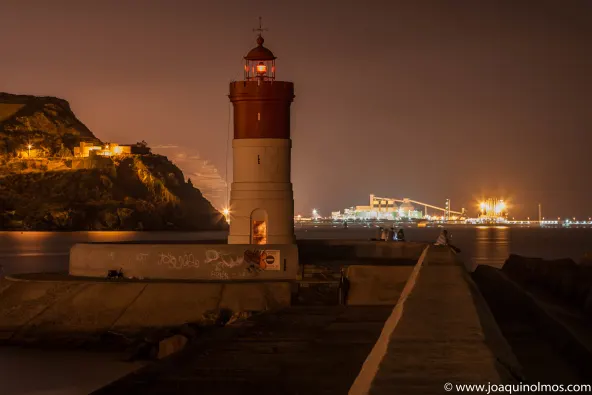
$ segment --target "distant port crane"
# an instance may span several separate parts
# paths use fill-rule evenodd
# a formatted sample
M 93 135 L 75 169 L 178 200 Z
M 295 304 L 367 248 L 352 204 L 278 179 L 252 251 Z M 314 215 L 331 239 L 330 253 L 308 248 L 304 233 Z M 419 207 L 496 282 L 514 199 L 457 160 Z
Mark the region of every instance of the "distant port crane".
M 390 198 L 385 198 L 373 196 L 374 201 L 378 200 L 379 202 L 384 201 L 392 201 L 398 203 L 408 203 L 415 204 L 419 206 L 423 206 L 425 211 L 423 215 L 427 215 L 427 209 L 430 208 L 433 210 L 439 211 L 445 214 L 447 213 L 456 215 L 460 216 L 465 214 L 463 210 L 463 212 L 454 211 L 447 208 L 440 207 L 433 205 L 427 203 L 421 202 L 407 198 L 402 199 Z M 380 203 L 378 206 L 379 210 L 381 208 Z M 382 207 L 386 208 L 385 206 Z

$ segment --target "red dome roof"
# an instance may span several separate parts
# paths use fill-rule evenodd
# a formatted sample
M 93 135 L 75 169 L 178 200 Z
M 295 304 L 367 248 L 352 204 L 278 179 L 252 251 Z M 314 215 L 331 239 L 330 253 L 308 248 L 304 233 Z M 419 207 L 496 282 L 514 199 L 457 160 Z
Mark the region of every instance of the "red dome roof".
M 258 46 L 249 51 L 249 52 L 245 57 L 246 60 L 255 61 L 266 61 L 275 60 L 276 58 L 272 52 L 267 48 L 263 46 L 264 40 L 262 36 L 258 36 L 257 40 Z

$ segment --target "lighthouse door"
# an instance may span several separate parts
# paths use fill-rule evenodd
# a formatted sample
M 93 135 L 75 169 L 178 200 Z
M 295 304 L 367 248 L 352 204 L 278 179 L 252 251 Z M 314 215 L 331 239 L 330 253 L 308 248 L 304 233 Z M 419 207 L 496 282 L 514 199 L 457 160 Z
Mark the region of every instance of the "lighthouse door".
M 251 244 L 267 244 L 267 214 L 266 210 L 261 209 L 257 209 L 252 212 L 251 217 Z

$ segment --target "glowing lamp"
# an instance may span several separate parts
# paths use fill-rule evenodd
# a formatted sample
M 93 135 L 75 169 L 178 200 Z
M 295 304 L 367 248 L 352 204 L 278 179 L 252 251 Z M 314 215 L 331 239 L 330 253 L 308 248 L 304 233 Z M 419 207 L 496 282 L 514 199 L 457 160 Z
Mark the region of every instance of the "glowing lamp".
M 229 209 L 226 208 L 223 210 L 223 214 L 226 216 L 228 216 L 230 212 Z
M 32 147 L 32 146 L 30 143 L 27 147 L 29 148 L 27 149 L 31 149 Z
M 256 67 L 256 70 L 258 74 L 265 74 L 267 71 L 267 67 L 263 62 L 259 62 Z

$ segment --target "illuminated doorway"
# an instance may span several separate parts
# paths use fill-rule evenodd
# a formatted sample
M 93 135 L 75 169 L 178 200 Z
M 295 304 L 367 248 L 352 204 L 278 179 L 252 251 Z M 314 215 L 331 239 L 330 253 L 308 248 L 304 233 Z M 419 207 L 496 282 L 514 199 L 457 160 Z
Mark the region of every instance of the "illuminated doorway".
M 267 244 L 267 212 L 262 209 L 257 209 L 252 212 L 251 217 L 251 244 Z

